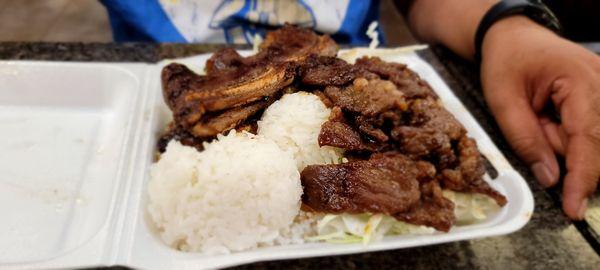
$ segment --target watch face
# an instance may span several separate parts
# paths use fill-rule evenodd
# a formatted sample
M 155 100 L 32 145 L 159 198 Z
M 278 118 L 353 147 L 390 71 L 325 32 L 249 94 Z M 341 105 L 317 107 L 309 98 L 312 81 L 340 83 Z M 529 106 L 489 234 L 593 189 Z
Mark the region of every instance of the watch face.
M 505 0 L 504 2 L 511 4 L 525 4 L 526 6 L 524 11 L 525 15 L 540 24 L 556 32 L 561 32 L 561 26 L 559 21 L 552 11 L 540 0 Z
M 539 21 L 545 26 L 556 32 L 561 32 L 561 27 L 560 22 L 553 12 L 544 4 L 539 1 L 534 1 L 536 2 L 540 2 L 538 5 L 541 10 L 541 11 L 536 14 L 535 16 L 539 17 Z

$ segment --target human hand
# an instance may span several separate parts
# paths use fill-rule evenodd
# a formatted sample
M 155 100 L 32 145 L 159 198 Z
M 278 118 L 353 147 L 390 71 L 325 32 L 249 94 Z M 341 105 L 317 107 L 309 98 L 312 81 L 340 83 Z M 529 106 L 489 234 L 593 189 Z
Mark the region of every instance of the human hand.
M 505 136 L 516 152 L 529 166 L 540 183 L 545 187 L 554 186 L 558 181 L 560 172 L 555 154 L 565 155 L 567 172 L 563 186 L 563 209 L 568 216 L 574 219 L 583 219 L 587 205 L 587 198 L 594 193 L 600 174 L 600 57 L 536 24 L 525 17 L 516 16 L 501 20 L 492 26 L 485 36 L 482 49 L 481 80 L 487 102 Z M 561 123 L 553 122 L 549 116 L 544 114 L 544 109 L 551 101 L 560 114 Z

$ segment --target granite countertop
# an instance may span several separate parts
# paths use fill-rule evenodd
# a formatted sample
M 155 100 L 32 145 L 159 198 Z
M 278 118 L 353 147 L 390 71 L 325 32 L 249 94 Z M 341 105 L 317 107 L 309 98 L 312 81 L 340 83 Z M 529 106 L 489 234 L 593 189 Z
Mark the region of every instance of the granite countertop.
M 419 52 L 440 74 L 482 126 L 516 169 L 521 173 L 530 185 L 535 198 L 535 211 L 530 222 L 521 230 L 510 235 L 415 248 L 342 256 L 336 256 L 284 261 L 263 262 L 235 267 L 239 269 L 300 269 L 409 268 L 413 269 L 434 268 L 522 269 L 597 269 L 600 264 L 598 235 L 592 228 L 600 225 L 600 220 L 595 216 L 581 222 L 571 222 L 562 212 L 560 206 L 560 188 L 545 190 L 541 189 L 528 169 L 515 155 L 506 142 L 486 107 L 479 88 L 478 75 L 474 68 L 445 49 L 434 47 Z M 130 62 L 155 62 L 161 59 L 187 56 L 211 51 L 220 46 L 208 45 L 159 44 L 104 44 L 54 43 L 0 43 L 0 59 L 54 60 L 73 61 Z M 591 208 L 599 209 L 600 201 L 597 196 L 591 203 Z

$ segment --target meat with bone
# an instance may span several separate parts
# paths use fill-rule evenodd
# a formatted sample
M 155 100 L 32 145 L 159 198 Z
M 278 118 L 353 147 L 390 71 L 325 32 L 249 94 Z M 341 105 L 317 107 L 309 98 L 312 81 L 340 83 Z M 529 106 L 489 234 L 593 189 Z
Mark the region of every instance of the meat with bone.
M 181 121 L 183 127 L 191 127 L 196 122 L 200 120 L 201 116 L 207 112 L 214 112 L 247 104 L 275 94 L 286 86 L 292 83 L 294 76 L 294 68 L 284 63 L 275 65 L 250 68 L 240 68 L 233 72 L 224 73 L 219 76 L 199 76 L 190 71 L 186 67 L 179 64 L 173 63 L 163 69 L 162 75 L 163 81 L 164 96 L 168 98 L 175 97 L 168 101 L 174 113 L 176 121 Z
M 312 54 L 327 56 L 332 56 L 336 54 L 337 46 L 328 36 L 320 36 L 309 30 L 298 28 L 290 25 L 286 25 L 280 29 L 269 33 L 258 54 L 248 57 L 242 57 L 234 49 L 223 49 L 214 54 L 207 62 L 206 69 L 207 75 L 203 76 L 196 74 L 183 65 L 173 63 L 164 68 L 161 76 L 165 101 L 173 113 L 174 119 L 178 127 L 177 131 L 184 130 L 189 133 L 200 138 L 208 138 L 217 134 L 233 128 L 247 117 L 260 110 L 257 102 L 266 98 L 272 98 L 292 83 L 296 75 L 297 61 L 303 60 Z
M 261 100 L 244 106 L 236 107 L 215 115 L 205 115 L 203 120 L 198 121 L 192 128 L 191 134 L 201 138 L 212 137 L 224 131 L 233 129 L 246 119 L 264 109 L 273 102 L 269 100 Z
M 175 140 L 179 142 L 184 145 L 194 147 L 199 151 L 203 151 L 203 145 L 204 139 L 196 137 L 191 134 L 181 127 L 176 125 L 173 121 L 168 126 L 166 132 L 159 137 L 157 144 L 158 151 L 162 153 L 166 150 L 168 144 L 171 140 Z

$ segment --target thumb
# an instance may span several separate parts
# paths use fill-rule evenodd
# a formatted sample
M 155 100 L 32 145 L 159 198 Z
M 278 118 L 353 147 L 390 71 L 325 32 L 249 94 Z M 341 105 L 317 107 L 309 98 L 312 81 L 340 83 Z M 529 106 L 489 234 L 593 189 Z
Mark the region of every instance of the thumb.
M 486 93 L 497 93 L 488 98 L 488 103 L 504 135 L 515 151 L 530 167 L 535 176 L 544 187 L 549 187 L 554 185 L 558 182 L 559 176 L 559 167 L 553 150 L 545 136 L 542 127 L 527 98 L 523 87 L 519 87 L 518 84 L 506 85 L 499 84 L 497 89 L 492 89 Z
M 595 141 L 586 134 L 574 134 L 576 135 L 570 136 L 566 156 L 566 164 L 568 172 L 565 177 L 563 189 L 563 209 L 568 216 L 574 219 L 583 219 L 587 208 L 587 198 L 593 194 L 596 189 L 598 180 L 600 176 L 600 168 L 598 167 L 600 163 L 600 147 L 599 140 L 600 136 L 596 137 Z
M 563 189 L 563 208 L 569 217 L 576 219 L 583 219 L 587 206 L 587 198 L 593 194 L 596 189 L 598 181 L 600 178 L 600 124 L 600 109 L 597 107 L 600 102 L 600 95 L 592 90 L 586 89 L 582 87 L 574 87 L 572 92 L 562 104 L 560 109 L 568 139 L 566 150 L 566 165 L 568 172 L 565 177 Z

